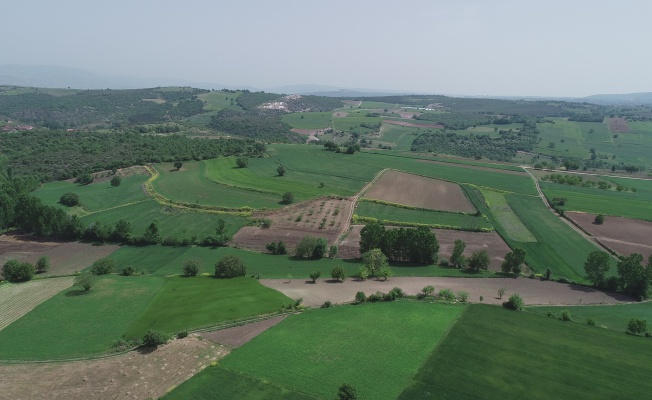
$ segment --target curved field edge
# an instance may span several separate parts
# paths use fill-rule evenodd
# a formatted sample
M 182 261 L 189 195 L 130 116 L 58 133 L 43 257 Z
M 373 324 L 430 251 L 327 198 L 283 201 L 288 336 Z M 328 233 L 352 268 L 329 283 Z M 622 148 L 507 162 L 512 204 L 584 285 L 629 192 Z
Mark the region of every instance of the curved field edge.
M 538 399 L 561 398 L 586 399 L 645 398 L 652 389 L 652 383 L 647 377 L 652 371 L 648 357 L 652 344 L 649 340 L 585 325 L 568 323 L 536 315 L 506 310 L 500 307 L 471 304 L 415 376 L 412 385 L 403 392 L 398 399 L 435 398 L 476 399 Z
M 15 284 L 7 283 L 0 286 L 0 318 L 0 330 L 4 329 L 12 323 L 28 313 L 37 306 L 73 284 L 73 277 L 61 277 L 59 278 L 42 279 L 28 282 Z
M 570 314 L 571 319 L 574 323 L 587 324 L 589 319 L 593 320 L 595 326 L 619 332 L 625 332 L 629 321 L 634 318 L 645 320 L 652 322 L 652 302 L 647 302 L 613 305 L 594 305 L 572 306 L 557 307 L 539 306 L 528 307 L 527 311 L 535 314 L 544 315 L 552 314 L 552 318 L 560 318 L 562 311 L 567 310 Z
M 291 316 L 233 352 L 220 363 L 221 367 L 231 371 L 243 372 L 260 380 L 321 398 L 331 398 L 343 382 L 348 382 L 357 388 L 360 398 L 394 399 L 408 383 L 432 350 L 446 334 L 454 322 L 464 312 L 465 306 L 400 301 L 392 303 L 370 304 L 310 310 L 296 316 Z M 373 376 L 369 376 L 369 371 L 374 371 Z

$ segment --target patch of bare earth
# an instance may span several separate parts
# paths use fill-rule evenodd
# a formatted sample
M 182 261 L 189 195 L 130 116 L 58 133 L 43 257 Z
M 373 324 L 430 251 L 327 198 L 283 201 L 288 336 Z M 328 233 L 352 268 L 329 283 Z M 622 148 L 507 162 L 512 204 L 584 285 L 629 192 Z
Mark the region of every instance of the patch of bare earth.
M 643 255 L 646 259 L 652 255 L 652 222 L 612 216 L 606 216 L 604 224 L 594 224 L 595 214 L 571 212 L 565 212 L 567 216 L 584 230 L 594 237 L 602 244 L 612 250 L 621 255 L 627 256 L 633 253 L 638 253 Z
M 473 253 L 482 250 L 486 250 L 490 258 L 489 271 L 499 271 L 505 255 L 512 250 L 508 246 L 496 232 L 473 232 L 439 229 L 430 229 L 435 235 L 439 244 L 440 248 L 438 255 L 440 259 L 444 258 L 449 259 L 452 254 L 455 240 L 460 239 L 466 243 L 466 247 L 464 253 L 465 257 L 470 257 Z M 354 225 L 345 237 L 338 243 L 338 255 L 343 258 L 357 258 L 361 257 L 359 250 L 360 232 L 363 227 L 362 225 Z
M 3 383 L 0 399 L 14 400 L 45 399 L 139 399 L 158 398 L 165 395 L 167 391 L 188 379 L 212 362 L 221 359 L 229 353 L 228 348 L 192 335 L 186 338 L 173 341 L 150 352 L 135 351 L 122 355 L 96 360 L 42 364 L 0 365 L 0 374 Z
M 201 333 L 200 335 L 205 338 L 232 348 L 236 348 L 241 346 L 268 329 L 274 326 L 283 320 L 286 316 L 280 316 L 261 321 L 230 328 L 220 330 Z
M 607 122 L 611 131 L 611 132 L 618 133 L 626 133 L 630 132 L 629 126 L 628 125 L 626 119 L 621 117 L 616 117 L 618 118 L 607 118 Z
M 338 111 L 333 113 L 333 117 L 338 118 L 343 118 L 347 116 L 348 116 L 348 112 L 344 112 Z
M 445 127 L 443 125 L 435 124 L 422 124 L 402 121 L 388 120 L 383 120 L 383 123 L 402 126 L 408 127 L 427 128 L 441 129 Z
M 265 228 L 254 226 L 249 226 L 241 228 L 230 243 L 239 247 L 264 252 L 266 244 L 273 242 L 283 241 L 291 252 L 301 239 L 307 235 L 326 238 L 330 243 L 334 243 L 346 226 L 346 220 L 350 213 L 353 201 L 349 198 L 322 198 L 292 205 L 279 210 L 256 213 L 253 217 L 270 219 L 272 223 L 271 227 Z
M 525 172 L 523 171 L 518 171 L 501 169 L 471 165 L 466 164 L 456 163 L 455 166 L 457 168 L 462 168 L 479 170 L 492 172 L 506 174 L 511 175 L 524 176 Z M 417 160 L 418 162 L 422 162 L 434 164 L 439 165 L 445 165 L 449 166 L 452 164 L 450 163 L 432 160 Z
M 366 198 L 429 209 L 458 212 L 475 212 L 476 210 L 464 194 L 460 186 L 454 183 L 424 177 L 392 170 L 383 173 L 376 183 L 362 196 Z
M 353 302 L 356 292 L 361 291 L 368 295 L 377 291 L 388 292 L 397 286 L 409 295 L 417 295 L 425 286 L 432 285 L 436 290 L 449 289 L 455 293 L 462 291 L 468 293 L 469 302 L 480 303 L 479 297 L 483 296 L 483 303 L 492 304 L 502 304 L 511 294 L 519 294 L 527 305 L 572 305 L 595 304 L 611 304 L 634 301 L 633 299 L 620 294 L 604 292 L 588 287 L 524 278 L 444 278 L 422 277 L 395 277 L 385 281 L 371 280 L 361 281 L 351 279 L 338 283 L 327 280 L 319 280 L 314 284 L 301 280 L 288 281 L 280 279 L 261 279 L 261 283 L 294 299 L 303 298 L 303 304 L 310 306 L 319 306 L 328 300 L 334 303 Z M 500 288 L 506 289 L 503 298 L 499 298 L 497 293 Z
M 62 242 L 42 240 L 26 235 L 8 234 L 0 236 L 0 263 L 4 264 L 9 259 L 16 259 L 20 261 L 34 263 L 42 256 L 48 256 L 50 260 L 50 270 L 42 276 L 73 274 L 89 266 L 98 259 L 106 257 L 120 248 L 116 245 L 108 245 L 96 246 L 88 243 L 74 242 Z

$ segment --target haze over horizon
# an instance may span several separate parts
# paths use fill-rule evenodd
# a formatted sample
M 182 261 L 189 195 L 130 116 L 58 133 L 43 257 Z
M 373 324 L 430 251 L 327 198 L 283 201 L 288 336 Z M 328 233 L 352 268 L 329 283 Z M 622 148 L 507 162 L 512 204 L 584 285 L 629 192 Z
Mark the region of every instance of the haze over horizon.
M 477 0 L 449 1 L 413 1 L 401 4 L 366 0 L 353 2 L 342 1 L 312 2 L 287 0 L 234 2 L 191 0 L 182 3 L 169 1 L 62 1 L 28 0 L 5 5 L 5 19 L 0 27 L 0 34 L 4 38 L 0 64 L 49 65 L 81 68 L 102 75 L 150 78 L 161 77 L 198 82 L 214 82 L 235 86 L 265 88 L 299 84 L 328 85 L 338 87 L 469 95 L 506 96 L 553 96 L 580 97 L 594 94 L 652 92 L 652 83 L 648 76 L 652 66 L 652 57 L 645 52 L 646 40 L 652 36 L 652 27 L 647 20 L 652 11 L 652 3 L 630 0 L 614 3 L 587 0 L 534 2 L 511 0 L 489 2 Z

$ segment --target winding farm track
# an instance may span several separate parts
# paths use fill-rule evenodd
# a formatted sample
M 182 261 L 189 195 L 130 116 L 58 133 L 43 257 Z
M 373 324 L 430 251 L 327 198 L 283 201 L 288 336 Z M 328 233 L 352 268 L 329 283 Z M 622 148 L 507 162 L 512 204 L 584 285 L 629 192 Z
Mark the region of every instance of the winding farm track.
M 351 221 L 354 213 L 356 204 L 359 199 L 380 177 L 385 171 L 389 170 L 389 168 L 385 168 L 377 173 L 372 180 L 363 187 L 356 195 L 351 198 L 352 203 L 349 210 L 349 214 L 346 219 L 340 232 L 335 243 L 339 243 L 343 238 L 344 234 L 347 233 L 351 225 Z

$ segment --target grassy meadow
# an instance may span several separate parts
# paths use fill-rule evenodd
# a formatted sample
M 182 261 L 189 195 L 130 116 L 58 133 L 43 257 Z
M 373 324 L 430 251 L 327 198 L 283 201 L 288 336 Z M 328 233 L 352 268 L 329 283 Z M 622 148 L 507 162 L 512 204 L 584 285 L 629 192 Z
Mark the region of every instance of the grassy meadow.
M 317 129 L 328 128 L 331 123 L 332 112 L 303 112 L 299 113 L 291 113 L 283 116 L 282 120 L 293 128 L 302 129 Z
M 519 242 L 536 242 L 536 239 L 510 207 L 504 194 L 499 192 L 488 190 L 483 190 L 482 193 L 489 208 L 494 217 L 501 226 L 503 230 L 511 240 Z
M 589 318 L 594 320 L 596 326 L 605 328 L 619 332 L 625 332 L 629 321 L 633 318 L 643 319 L 652 323 L 652 303 L 648 302 L 614 305 L 578 306 L 548 307 L 543 306 L 539 307 L 528 307 L 526 311 L 541 315 L 546 315 L 550 312 L 559 317 L 563 309 L 570 312 L 572 320 L 577 323 L 585 324 Z

